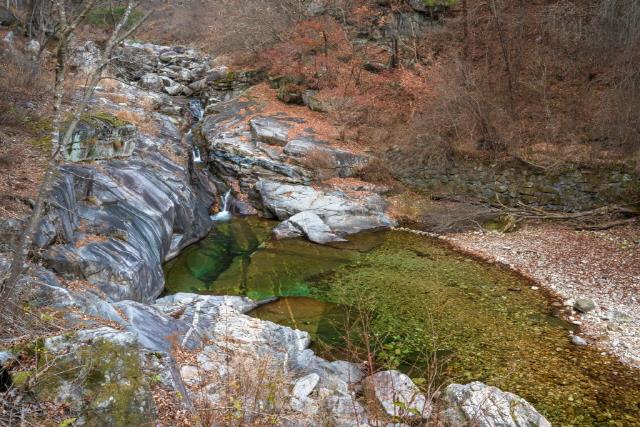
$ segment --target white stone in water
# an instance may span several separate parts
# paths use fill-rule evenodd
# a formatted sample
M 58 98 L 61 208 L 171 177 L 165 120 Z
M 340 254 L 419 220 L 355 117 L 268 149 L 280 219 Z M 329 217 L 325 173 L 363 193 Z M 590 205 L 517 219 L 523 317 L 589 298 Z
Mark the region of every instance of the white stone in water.
M 573 335 L 571 339 L 571 340 L 574 345 L 581 346 L 585 346 L 587 345 L 587 341 L 583 338 L 577 335 Z

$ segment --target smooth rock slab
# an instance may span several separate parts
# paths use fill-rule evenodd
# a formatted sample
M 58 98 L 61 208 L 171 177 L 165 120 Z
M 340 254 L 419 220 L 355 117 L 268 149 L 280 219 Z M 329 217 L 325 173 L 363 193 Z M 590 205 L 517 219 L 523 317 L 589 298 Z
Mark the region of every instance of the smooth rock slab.
M 287 144 L 289 126 L 286 124 L 272 118 L 268 118 L 258 117 L 260 118 L 255 118 L 250 121 L 250 127 L 251 133 L 254 139 L 270 144 L 281 145 L 283 146 Z
M 532 405 L 519 396 L 479 382 L 473 382 L 467 385 L 451 384 L 445 389 L 444 397 L 447 407 L 444 413 L 445 426 L 454 427 L 469 425 L 480 427 L 552 427 L 545 417 L 538 413 Z

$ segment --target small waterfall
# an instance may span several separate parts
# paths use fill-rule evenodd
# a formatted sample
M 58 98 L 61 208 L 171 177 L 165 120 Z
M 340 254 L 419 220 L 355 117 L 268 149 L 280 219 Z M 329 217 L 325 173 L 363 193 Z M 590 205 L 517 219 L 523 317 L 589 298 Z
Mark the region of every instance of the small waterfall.
M 204 114 L 204 110 L 202 104 L 200 100 L 194 99 L 189 102 L 188 107 L 195 122 L 199 121 L 203 118 Z
M 192 148 L 193 162 L 196 163 L 202 163 L 202 160 L 200 151 L 198 147 L 194 145 Z
M 228 190 L 225 194 L 221 199 L 222 210 L 214 215 L 210 216 L 211 220 L 220 222 L 221 221 L 228 221 L 232 216 L 229 210 L 229 206 L 231 199 L 231 190 Z
M 192 131 L 194 124 L 191 129 L 187 132 L 186 137 L 187 142 L 192 148 L 192 156 L 194 164 L 199 164 L 203 162 L 201 152 L 199 148 L 193 141 L 193 133 Z M 194 119 L 194 123 L 196 123 L 203 117 L 204 113 L 200 101 L 196 100 L 192 100 L 189 104 L 189 109 Z

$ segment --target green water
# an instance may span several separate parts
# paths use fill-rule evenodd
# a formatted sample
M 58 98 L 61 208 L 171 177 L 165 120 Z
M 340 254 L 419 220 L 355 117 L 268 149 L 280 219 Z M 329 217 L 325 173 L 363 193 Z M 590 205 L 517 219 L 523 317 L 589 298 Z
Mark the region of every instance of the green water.
M 315 245 L 301 240 L 271 241 L 268 237 L 273 223 L 251 219 L 222 224 L 206 239 L 190 248 L 166 266 L 167 291 L 246 295 L 256 299 L 278 296 L 286 297 L 257 309 L 251 315 L 308 331 L 314 339 L 316 351 L 326 357 L 350 357 L 354 360 L 367 360 L 367 347 L 378 366 L 403 369 L 419 382 L 434 377 L 442 383 L 482 381 L 520 395 L 528 400 L 556 426 L 640 426 L 640 373 L 593 349 L 571 345 L 569 337 L 570 326 L 552 311 L 549 298 L 530 288 L 530 283 L 505 270 L 467 258 L 434 241 L 408 233 L 390 232 L 354 236 L 349 243 L 331 247 Z

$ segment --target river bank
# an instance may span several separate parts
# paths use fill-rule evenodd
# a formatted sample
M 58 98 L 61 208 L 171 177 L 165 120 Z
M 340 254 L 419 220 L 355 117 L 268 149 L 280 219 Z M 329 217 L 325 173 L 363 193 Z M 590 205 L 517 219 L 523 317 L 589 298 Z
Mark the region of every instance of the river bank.
M 578 231 L 559 224 L 527 224 L 521 229 L 511 233 L 477 231 L 446 234 L 439 237 L 457 249 L 479 257 L 487 261 L 505 266 L 530 278 L 544 288 L 558 295 L 567 309 L 568 319 L 580 327 L 580 332 L 589 344 L 594 344 L 604 352 L 613 354 L 629 366 L 640 367 L 640 254 L 640 230 L 636 224 L 603 231 Z

